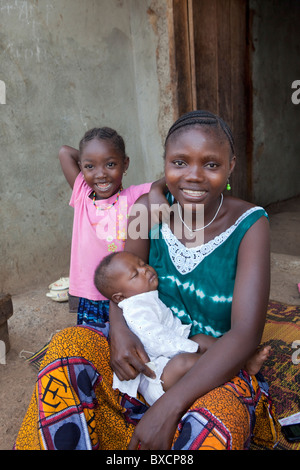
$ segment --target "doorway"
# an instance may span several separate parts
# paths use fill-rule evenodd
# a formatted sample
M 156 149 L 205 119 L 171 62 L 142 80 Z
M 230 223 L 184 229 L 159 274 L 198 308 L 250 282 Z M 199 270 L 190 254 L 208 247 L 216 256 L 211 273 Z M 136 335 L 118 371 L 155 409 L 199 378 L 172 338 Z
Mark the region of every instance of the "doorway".
M 251 51 L 249 37 L 250 18 L 248 4 L 245 0 L 173 0 L 174 61 L 176 84 L 176 100 L 179 115 L 194 109 L 205 109 L 220 115 L 231 127 L 235 140 L 237 163 L 231 179 L 231 195 L 251 201 L 252 195 L 252 147 L 252 128 L 250 56 Z

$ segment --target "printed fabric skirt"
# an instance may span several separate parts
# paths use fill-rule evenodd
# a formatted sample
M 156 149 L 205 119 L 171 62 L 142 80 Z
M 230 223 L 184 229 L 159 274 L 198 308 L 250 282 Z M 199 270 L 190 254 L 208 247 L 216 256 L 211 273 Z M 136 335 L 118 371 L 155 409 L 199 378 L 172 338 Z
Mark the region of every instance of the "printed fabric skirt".
M 18 450 L 98 450 L 127 450 L 135 426 L 149 407 L 141 400 L 124 395 L 112 389 L 113 374 L 109 364 L 109 345 L 106 337 L 109 325 L 103 325 L 104 329 L 87 326 L 77 326 L 65 329 L 55 335 L 50 343 L 41 367 L 30 403 L 16 440 L 14 448 Z M 203 450 L 248 449 L 252 438 L 256 444 L 271 448 L 277 443 L 278 427 L 266 382 L 242 371 L 233 380 L 215 389 L 196 401 L 179 422 L 173 442 L 172 450 Z

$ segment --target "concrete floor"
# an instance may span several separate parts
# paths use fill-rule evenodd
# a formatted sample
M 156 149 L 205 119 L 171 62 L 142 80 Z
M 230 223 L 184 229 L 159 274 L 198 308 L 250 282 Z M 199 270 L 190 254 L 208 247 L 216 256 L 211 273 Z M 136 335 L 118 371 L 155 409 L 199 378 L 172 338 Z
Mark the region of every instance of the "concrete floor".
M 271 282 L 270 299 L 293 305 L 300 305 L 300 297 L 297 285 L 300 281 L 300 196 L 287 201 L 272 205 L 266 208 L 270 218 L 271 248 Z
M 26 411 L 33 390 L 37 372 L 33 367 L 27 364 L 22 356 L 29 356 L 25 351 L 34 352 L 43 346 L 55 331 L 76 324 L 76 314 L 69 312 L 68 303 L 57 303 L 45 296 L 48 289 L 48 285 L 57 279 L 50 279 L 44 281 L 38 286 L 29 291 L 13 296 L 14 315 L 9 319 L 9 332 L 11 347 L 6 357 L 6 364 L 0 366 L 0 450 L 11 449 Z M 297 285 L 300 280 L 300 197 L 289 201 L 271 206 L 267 209 L 270 215 L 272 262 L 271 290 L 270 299 L 290 304 L 300 305 L 300 298 Z M 62 272 L 61 276 L 68 275 Z

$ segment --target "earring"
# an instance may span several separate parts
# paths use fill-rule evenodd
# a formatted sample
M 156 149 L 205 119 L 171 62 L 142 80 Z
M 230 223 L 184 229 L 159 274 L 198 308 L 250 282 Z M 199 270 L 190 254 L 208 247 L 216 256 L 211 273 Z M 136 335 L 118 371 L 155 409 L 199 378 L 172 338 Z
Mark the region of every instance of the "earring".
M 127 174 L 127 170 L 125 170 L 123 174 L 125 177 Z
M 229 191 L 231 190 L 231 186 L 229 181 L 229 177 L 228 179 L 226 188 L 228 192 Z

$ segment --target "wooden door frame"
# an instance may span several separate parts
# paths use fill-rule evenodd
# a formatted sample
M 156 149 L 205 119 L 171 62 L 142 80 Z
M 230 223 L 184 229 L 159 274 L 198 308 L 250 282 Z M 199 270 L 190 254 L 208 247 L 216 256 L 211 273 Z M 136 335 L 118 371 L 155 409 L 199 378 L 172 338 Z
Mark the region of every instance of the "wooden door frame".
M 237 163 L 231 182 L 232 189 L 231 195 L 252 201 L 252 89 L 251 70 L 251 17 L 247 0 L 172 0 L 173 34 L 173 45 L 171 49 L 173 57 L 173 84 L 178 116 L 193 109 L 207 109 L 219 115 L 230 125 L 235 139 L 237 159 Z

